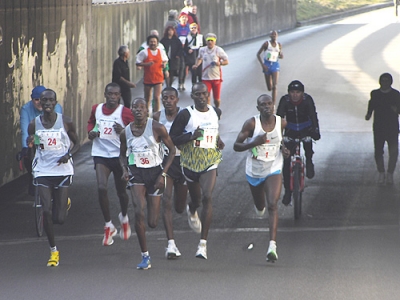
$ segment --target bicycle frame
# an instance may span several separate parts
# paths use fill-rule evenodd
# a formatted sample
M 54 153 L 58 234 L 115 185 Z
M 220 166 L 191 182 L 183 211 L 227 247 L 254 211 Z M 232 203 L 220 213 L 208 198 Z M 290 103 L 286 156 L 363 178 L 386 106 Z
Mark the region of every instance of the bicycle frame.
M 300 140 L 296 138 L 296 149 L 294 155 L 291 156 L 290 173 L 290 190 L 293 191 L 294 189 L 294 171 L 297 164 L 300 171 L 299 186 L 300 191 L 303 192 L 305 184 L 304 183 L 304 169 L 305 171 L 304 162 L 304 156 L 300 154 Z

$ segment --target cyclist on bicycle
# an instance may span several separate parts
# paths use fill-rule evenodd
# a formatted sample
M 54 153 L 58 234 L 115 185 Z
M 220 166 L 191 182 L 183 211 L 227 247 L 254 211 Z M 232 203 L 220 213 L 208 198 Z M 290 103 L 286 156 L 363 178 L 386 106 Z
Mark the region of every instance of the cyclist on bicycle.
M 270 240 L 269 247 L 267 253 L 267 261 L 273 262 L 277 260 L 278 256 L 276 250 L 276 240 L 278 221 L 278 216 L 277 205 L 281 191 L 282 182 L 282 178 L 281 174 L 282 170 L 283 156 L 288 158 L 291 152 L 283 146 L 281 154 L 282 136 L 282 131 L 285 127 L 287 122 L 278 116 L 274 115 L 274 103 L 271 96 L 263 94 L 257 98 L 257 108 L 260 113 L 245 122 L 234 144 L 234 150 L 240 152 L 248 150 L 246 165 L 246 176 L 253 198 L 256 214 L 261 217 L 265 212 L 265 200 L 266 198 L 268 208 Z
M 280 100 L 276 114 L 281 117 L 286 119 L 287 125 L 283 135 L 292 138 L 303 138 L 309 136 L 314 140 L 319 140 L 320 138 L 319 124 L 316 111 L 315 104 L 311 96 L 304 92 L 304 86 L 299 80 L 293 80 L 288 87 L 288 94 L 283 96 Z M 289 205 L 291 201 L 290 178 L 290 156 L 284 160 L 283 175 L 284 180 L 285 194 L 282 201 L 285 205 Z M 312 161 L 313 152 L 312 145 L 312 141 L 308 142 L 303 142 L 303 147 L 305 152 L 306 162 L 306 177 L 310 179 L 315 176 L 314 165 Z M 291 155 L 293 155 L 295 150 L 295 141 L 285 143 L 286 147 L 291 150 Z

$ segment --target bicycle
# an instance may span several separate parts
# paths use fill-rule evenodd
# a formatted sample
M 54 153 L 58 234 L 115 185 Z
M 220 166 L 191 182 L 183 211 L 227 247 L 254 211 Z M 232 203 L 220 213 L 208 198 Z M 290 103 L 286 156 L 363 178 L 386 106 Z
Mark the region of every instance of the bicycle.
M 305 184 L 305 167 L 304 156 L 300 152 L 300 142 L 311 142 L 311 137 L 308 136 L 303 138 L 294 138 L 296 139 L 284 136 L 283 139 L 285 143 L 294 142 L 295 144 L 295 153 L 291 156 L 290 167 L 290 190 L 292 191 L 293 199 L 294 213 L 294 217 L 296 220 L 300 218 L 302 207 L 302 194 L 304 190 Z
M 35 209 L 35 218 L 36 232 L 39 237 L 41 237 L 43 234 L 43 208 L 40 196 L 38 187 L 35 185 L 34 207 Z

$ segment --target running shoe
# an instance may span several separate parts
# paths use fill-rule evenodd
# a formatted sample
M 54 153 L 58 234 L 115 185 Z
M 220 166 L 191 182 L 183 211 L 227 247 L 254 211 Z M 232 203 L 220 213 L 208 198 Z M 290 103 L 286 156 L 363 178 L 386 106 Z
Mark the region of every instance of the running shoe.
M 121 212 L 119 215 L 119 219 L 121 224 L 120 235 L 121 239 L 126 240 L 128 240 L 130 238 L 131 234 L 131 228 L 129 223 L 129 219 L 127 222 L 124 222 L 122 221 L 123 217 Z
M 142 262 L 137 265 L 137 269 L 146 270 L 152 267 L 151 266 L 150 256 L 142 255 Z
M 389 173 L 387 173 L 386 182 L 387 185 L 392 185 L 394 184 L 393 179 L 393 174 Z
M 107 227 L 104 227 L 104 232 L 103 245 L 105 246 L 109 246 L 113 244 L 114 242 L 113 237 L 117 234 L 117 230 L 114 226 L 113 228 L 109 227 L 105 226 Z
M 263 210 L 259 211 L 255 205 L 254 204 L 254 209 L 258 217 L 262 217 L 265 213 L 266 209 L 265 206 Z
M 378 185 L 384 185 L 385 183 L 385 174 L 384 172 L 380 172 L 379 174 L 378 181 Z
M 51 251 L 50 253 L 50 257 L 47 264 L 48 267 L 55 267 L 59 265 L 59 251 Z
M 182 255 L 176 246 L 177 245 L 168 245 L 167 249 L 166 247 L 166 251 L 165 255 L 167 259 L 173 259 L 178 258 Z
M 267 253 L 267 259 L 266 257 L 267 262 L 271 262 L 273 263 L 278 260 L 278 256 L 276 250 L 276 243 L 270 243 Z
M 201 233 L 201 229 L 202 227 L 200 219 L 199 219 L 197 211 L 196 211 L 194 215 L 191 214 L 189 207 L 187 204 L 188 225 L 189 223 L 190 228 L 197 233 Z
M 197 250 L 196 255 L 197 258 L 206 259 L 207 259 L 207 245 L 205 244 L 199 243 Z
M 308 160 L 306 162 L 306 176 L 308 179 L 312 179 L 315 175 L 314 165 L 312 161 Z
M 291 196 L 292 194 L 290 190 L 285 190 L 285 192 L 284 196 L 282 200 L 282 203 L 286 206 L 288 206 L 291 202 Z

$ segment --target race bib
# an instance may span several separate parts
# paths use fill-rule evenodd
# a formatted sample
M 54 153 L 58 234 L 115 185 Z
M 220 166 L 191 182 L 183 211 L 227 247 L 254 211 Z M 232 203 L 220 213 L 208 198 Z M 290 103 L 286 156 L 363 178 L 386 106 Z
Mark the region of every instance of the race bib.
M 277 62 L 279 57 L 279 52 L 268 52 L 267 56 L 267 60 L 273 62 Z
M 41 131 L 37 132 L 39 139 L 40 148 L 44 150 L 52 151 L 59 150 L 62 148 L 61 139 L 61 132 L 58 130 L 44 130 L 46 131 Z
M 102 120 L 98 120 L 98 128 L 100 135 L 99 137 L 103 139 L 118 139 L 118 136 L 113 126 L 115 122 L 112 120 L 106 120 L 100 119 Z
M 197 138 L 199 139 L 194 140 L 194 147 L 205 148 L 216 148 L 217 139 L 218 133 L 218 129 L 216 128 L 206 128 L 204 129 L 203 130 L 203 137 Z
M 274 144 L 263 144 L 256 147 L 255 146 L 256 150 L 257 156 L 256 154 L 256 159 L 259 160 L 266 162 L 272 161 L 276 158 L 278 149 L 278 146 Z M 254 156 L 254 151 L 253 154 Z
M 142 151 L 137 151 L 133 152 L 134 158 L 134 162 L 138 168 L 148 168 L 155 167 L 156 165 L 156 163 L 155 158 L 151 150 L 146 150 Z

